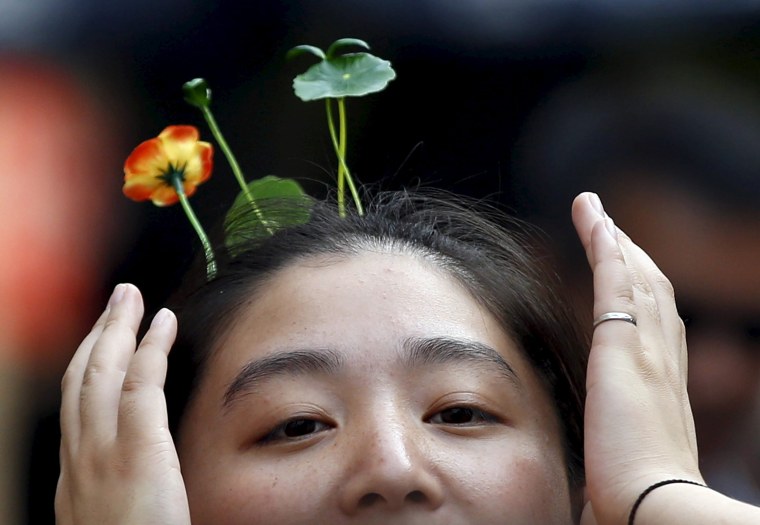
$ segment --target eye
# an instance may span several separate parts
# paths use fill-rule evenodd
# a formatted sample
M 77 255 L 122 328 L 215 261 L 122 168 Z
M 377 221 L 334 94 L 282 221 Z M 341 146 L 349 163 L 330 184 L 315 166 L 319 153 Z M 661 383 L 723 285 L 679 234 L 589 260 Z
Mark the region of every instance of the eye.
M 307 438 L 315 434 L 328 430 L 332 427 L 325 423 L 314 419 L 299 418 L 286 421 L 276 427 L 265 436 L 259 440 L 260 445 L 279 441 L 294 441 Z
M 429 418 L 429 422 L 433 424 L 443 425 L 466 426 L 470 426 L 479 425 L 497 422 L 498 418 L 482 410 L 472 407 L 458 406 L 448 408 L 440 411 Z

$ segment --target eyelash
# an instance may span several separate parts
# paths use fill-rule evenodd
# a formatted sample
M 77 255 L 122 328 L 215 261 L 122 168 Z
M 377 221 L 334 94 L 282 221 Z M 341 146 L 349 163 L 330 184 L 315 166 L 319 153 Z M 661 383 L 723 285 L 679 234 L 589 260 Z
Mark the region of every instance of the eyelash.
M 475 407 L 464 405 L 459 406 L 451 406 L 437 412 L 427 419 L 427 422 L 438 425 L 443 425 L 459 427 L 465 427 L 496 423 L 501 422 L 498 417 L 484 410 Z M 449 422 L 443 421 L 440 416 L 448 412 L 451 415 L 457 415 L 455 411 L 460 411 L 460 415 L 464 414 L 477 419 L 477 421 L 455 422 Z M 435 420 L 440 418 L 440 422 Z
M 310 418 L 302 417 L 289 419 L 278 425 L 263 437 L 258 440 L 258 444 L 263 445 L 285 441 L 297 441 L 309 438 L 315 434 L 329 430 L 333 427 L 325 422 Z M 294 424 L 299 424 L 303 427 L 304 422 L 307 426 L 308 432 L 299 435 L 289 436 L 286 434 L 289 426 L 294 425 L 289 429 L 297 432 L 304 429 L 298 429 Z

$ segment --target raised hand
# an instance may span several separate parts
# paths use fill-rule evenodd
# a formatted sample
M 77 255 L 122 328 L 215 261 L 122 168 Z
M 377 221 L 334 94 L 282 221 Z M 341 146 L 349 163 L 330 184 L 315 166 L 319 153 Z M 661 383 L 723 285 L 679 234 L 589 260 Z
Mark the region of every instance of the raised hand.
M 687 359 L 683 325 L 678 315 L 671 285 L 650 258 L 621 231 L 605 213 L 597 195 L 584 192 L 573 202 L 573 220 L 594 275 L 594 319 L 608 312 L 620 312 L 632 315 L 637 324 L 619 320 L 602 321 L 595 329 L 588 367 L 585 421 L 585 447 L 587 486 L 590 503 L 584 509 L 582 524 L 625 524 L 634 501 L 649 486 L 659 481 L 678 478 L 703 483 L 698 467 L 695 432 L 686 387 Z
M 175 448 L 169 431 L 163 387 L 166 374 L 167 355 L 176 335 L 176 317 L 164 308 L 155 317 L 143 340 L 137 347 L 136 335 L 144 311 L 140 292 L 132 285 L 122 284 L 116 287 L 107 307 L 74 355 L 62 381 L 61 431 L 62 435 L 60 454 L 61 470 L 55 502 L 57 522 L 62 525 L 117 524 L 190 524 L 186 494 Z

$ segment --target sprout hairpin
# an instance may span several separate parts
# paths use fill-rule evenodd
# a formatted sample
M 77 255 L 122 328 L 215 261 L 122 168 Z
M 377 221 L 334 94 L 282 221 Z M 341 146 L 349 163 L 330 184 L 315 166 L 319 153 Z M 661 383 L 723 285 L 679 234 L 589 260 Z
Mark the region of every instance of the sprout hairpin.
M 347 139 L 346 97 L 358 97 L 383 90 L 396 75 L 390 63 L 364 51 L 353 53 L 338 53 L 350 46 L 370 49 L 366 42 L 351 37 L 334 41 L 325 52 L 315 46 L 299 45 L 289 51 L 288 58 L 310 53 L 321 60 L 293 80 L 295 95 L 304 101 L 325 99 L 329 134 L 338 161 L 337 180 L 338 209 L 341 216 L 346 215 L 345 186 L 349 188 L 357 213 L 364 214 L 359 193 L 346 161 Z M 156 206 L 168 206 L 180 202 L 204 249 L 208 280 L 216 276 L 216 262 L 213 248 L 189 201 L 199 185 L 207 181 L 213 172 L 213 145 L 200 139 L 198 128 L 187 125 L 167 126 L 157 137 L 145 141 L 136 147 L 125 161 L 123 193 L 134 201 L 151 200 Z M 307 196 L 296 180 L 269 175 L 247 182 L 211 111 L 212 92 L 205 79 L 197 78 L 183 84 L 184 100 L 200 110 L 216 142 L 223 153 L 241 189 L 227 214 L 225 222 L 225 244 L 232 251 L 241 233 L 229 225 L 245 206 L 253 211 L 252 220 L 237 226 L 246 228 L 261 227 L 270 235 L 280 228 L 309 219 L 301 215 L 289 216 L 287 220 L 280 216 L 269 215 L 257 202 L 267 198 L 303 200 Z M 334 104 L 338 110 L 337 127 L 333 111 Z

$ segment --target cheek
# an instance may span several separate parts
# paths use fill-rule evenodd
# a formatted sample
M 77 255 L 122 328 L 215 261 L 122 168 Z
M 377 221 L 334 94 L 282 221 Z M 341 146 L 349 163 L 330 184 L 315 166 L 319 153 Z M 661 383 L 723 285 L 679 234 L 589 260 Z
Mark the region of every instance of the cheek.
M 564 462 L 552 448 L 537 446 L 533 443 L 507 447 L 502 444 L 494 443 L 484 448 L 482 455 L 460 456 L 460 461 L 447 467 L 448 475 L 456 480 L 450 485 L 461 489 L 460 499 L 478 510 L 479 523 L 502 523 L 505 517 L 510 517 L 509 523 L 523 524 L 564 525 L 572 523 L 569 490 Z
M 284 525 L 310 523 L 316 515 L 322 512 L 330 496 L 330 492 L 321 481 L 325 471 L 312 461 L 307 460 L 289 464 L 287 460 L 275 461 L 262 461 L 237 448 L 233 440 L 222 432 L 217 432 L 218 426 L 207 421 L 214 419 L 200 417 L 204 411 L 196 406 L 189 411 L 179 442 L 180 461 L 187 491 L 193 525 L 266 525 L 274 523 Z
M 243 455 L 228 461 L 217 456 L 213 461 L 188 461 L 186 480 L 193 525 L 211 525 L 219 522 L 221 516 L 227 525 L 302 524 L 335 515 L 336 480 L 340 479 L 339 473 L 333 470 L 339 461 L 299 461 L 297 465 L 287 462 L 247 462 Z M 483 445 L 477 455 L 468 450 L 453 454 L 451 450 L 437 462 L 439 475 L 443 478 L 450 501 L 469 522 L 483 524 L 502 524 L 507 518 L 509 523 L 519 525 L 567 525 L 572 523 L 569 492 L 563 463 L 552 450 L 529 444 L 522 446 L 496 442 Z
M 247 461 L 245 457 L 237 457 L 236 461 L 226 462 L 218 458 L 213 465 L 190 463 L 186 480 L 193 525 L 210 525 L 220 523 L 220 517 L 226 525 L 241 525 L 309 523 L 317 516 L 324 513 L 330 495 L 321 481 L 324 475 L 323 470 L 306 461 L 297 468 L 279 469 L 277 465 L 263 466 Z

